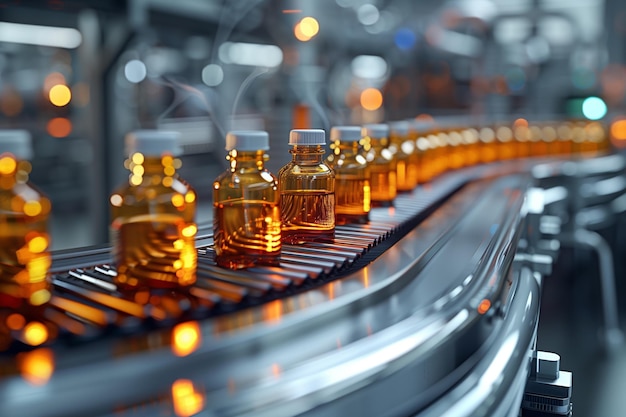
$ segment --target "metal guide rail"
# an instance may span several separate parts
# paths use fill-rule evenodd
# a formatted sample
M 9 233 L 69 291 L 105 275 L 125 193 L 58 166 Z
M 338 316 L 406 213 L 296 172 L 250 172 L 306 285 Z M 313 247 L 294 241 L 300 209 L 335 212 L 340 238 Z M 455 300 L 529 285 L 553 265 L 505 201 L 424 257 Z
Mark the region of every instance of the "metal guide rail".
M 111 280 L 116 271 L 108 264 L 108 248 L 99 248 L 53 254 L 53 296 L 43 319 L 50 339 L 37 349 L 29 348 L 21 333 L 12 331 L 9 345 L 0 358 L 0 415 L 51 416 L 157 415 L 168 410 L 176 415 L 194 415 L 180 409 L 180 391 L 198 400 L 196 411 L 207 410 L 213 415 L 287 415 L 322 412 L 328 404 L 340 408 L 352 402 L 368 379 L 403 376 L 406 369 L 417 367 L 422 379 L 412 382 L 410 400 L 404 407 L 423 410 L 477 365 L 489 344 L 497 340 L 519 281 L 511 266 L 523 219 L 522 206 L 529 179 L 527 162 L 510 162 L 506 165 L 483 166 L 450 173 L 411 193 L 400 195 L 391 209 L 373 209 L 369 224 L 337 226 L 335 244 L 284 245 L 280 267 L 259 267 L 234 272 L 214 265 L 210 232 L 200 232 L 198 242 L 198 283 L 186 292 L 139 292 L 129 296 L 118 292 Z M 522 322 L 525 337 L 518 342 L 525 353 L 535 328 L 538 310 L 536 293 L 531 305 L 537 310 Z M 385 415 L 373 409 L 363 409 L 363 415 Z

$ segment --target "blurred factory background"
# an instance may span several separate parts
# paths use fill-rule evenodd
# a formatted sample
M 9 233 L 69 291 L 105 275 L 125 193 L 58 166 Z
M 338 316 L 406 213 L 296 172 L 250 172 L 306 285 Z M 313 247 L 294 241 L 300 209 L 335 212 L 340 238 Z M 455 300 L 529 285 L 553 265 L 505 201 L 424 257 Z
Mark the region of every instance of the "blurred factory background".
M 310 126 L 328 129 L 336 125 L 462 114 L 484 119 L 583 117 L 611 124 L 626 115 L 626 12 L 620 0 L 459 0 L 455 1 L 365 0 L 1 0 L 0 9 L 0 128 L 25 128 L 33 133 L 34 154 L 32 179 L 53 202 L 53 250 L 107 243 L 108 196 L 113 187 L 125 180 L 123 139 L 126 132 L 140 128 L 174 129 L 183 132 L 182 174 L 196 189 L 200 198 L 199 222 L 211 219 L 211 182 L 225 166 L 223 146 L 225 132 L 234 128 L 260 128 L 270 132 L 271 146 L 269 168 L 275 172 L 288 160 L 287 139 L 289 128 Z M 586 335 L 593 332 L 592 316 L 598 314 L 591 301 L 576 298 L 587 286 L 564 275 L 546 283 L 546 294 L 556 301 L 544 309 L 539 341 L 545 350 L 560 351 L 564 369 L 574 370 L 574 401 L 578 416 L 621 416 L 609 407 L 626 388 L 625 372 L 626 356 L 623 351 L 607 363 L 598 358 Z M 623 269 L 617 264 L 618 289 L 624 294 Z M 560 261 L 564 270 L 571 271 L 565 254 Z M 626 139 L 626 133 L 620 130 L 613 139 Z M 624 236 L 613 236 L 623 243 Z
M 331 125 L 395 120 L 420 115 L 470 114 L 475 116 L 546 115 L 581 116 L 585 98 L 599 96 L 612 113 L 621 114 L 626 84 L 624 61 L 625 23 L 617 1 L 579 0 L 574 2 L 521 0 L 410 1 L 404 0 L 234 1 L 184 0 L 52 1 L 3 1 L 0 10 L 0 95 L 1 127 L 27 128 L 33 133 L 35 152 L 33 179 L 52 199 L 58 230 L 84 223 L 79 233 L 55 239 L 53 249 L 107 242 L 106 195 L 126 177 L 122 166 L 124 133 L 137 128 L 165 128 L 183 131 L 183 175 L 196 186 L 201 197 L 209 198 L 211 181 L 223 165 L 223 132 L 233 128 L 263 128 L 270 132 L 272 145 L 270 168 L 277 170 L 288 158 L 286 139 L 290 128 L 306 125 L 328 129 Z

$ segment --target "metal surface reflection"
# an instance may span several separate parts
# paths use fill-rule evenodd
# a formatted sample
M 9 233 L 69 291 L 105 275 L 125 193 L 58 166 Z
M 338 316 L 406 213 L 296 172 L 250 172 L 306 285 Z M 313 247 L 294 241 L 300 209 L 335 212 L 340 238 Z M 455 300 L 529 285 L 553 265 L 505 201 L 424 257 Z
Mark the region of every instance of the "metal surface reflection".
M 55 368 L 55 363 L 54 354 L 52 350 L 48 348 L 41 348 L 28 352 L 21 353 L 17 358 L 18 362 L 18 367 L 23 379 L 33 385 L 45 385 L 51 378 Z
M 177 356 L 187 356 L 194 352 L 200 345 L 202 341 L 199 323 L 195 321 L 182 323 L 175 326 L 172 331 L 172 351 Z
M 177 417 L 190 417 L 202 411 L 205 406 L 205 397 L 201 390 L 197 388 L 191 380 L 185 379 L 177 379 L 172 385 L 171 389 L 174 411 Z

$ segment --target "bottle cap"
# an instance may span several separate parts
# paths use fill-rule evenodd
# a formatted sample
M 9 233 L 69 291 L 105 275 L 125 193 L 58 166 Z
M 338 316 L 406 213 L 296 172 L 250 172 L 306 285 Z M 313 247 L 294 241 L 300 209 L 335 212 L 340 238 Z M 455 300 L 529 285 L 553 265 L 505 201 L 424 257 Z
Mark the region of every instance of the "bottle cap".
M 369 137 L 378 139 L 387 138 L 389 134 L 389 126 L 386 124 L 368 124 L 363 126 L 363 130 L 362 131 L 364 136 L 369 136 Z
M 149 156 L 160 156 L 164 154 L 169 154 L 176 155 L 180 153 L 180 149 L 178 143 L 180 137 L 180 133 L 175 131 L 145 130 L 137 130 L 127 134 L 125 139 L 126 153 L 130 155 L 137 152 Z
M 326 145 L 326 134 L 324 130 L 320 129 L 294 129 L 290 131 L 289 140 L 289 145 Z
M 246 151 L 269 150 L 269 135 L 267 131 L 253 130 L 242 130 L 240 131 L 231 131 L 226 136 L 226 142 L 225 149 L 228 151 L 235 149 L 242 151 Z
M 30 160 L 33 155 L 31 143 L 31 136 L 29 132 L 25 130 L 16 130 L 0 130 L 0 154 L 7 152 L 13 154 L 17 159 Z
M 361 140 L 362 137 L 361 132 L 361 128 L 357 126 L 336 126 L 331 128 L 330 135 L 330 139 L 333 141 L 342 141 L 355 142 Z
M 409 125 L 408 121 L 395 121 L 389 123 L 390 131 L 392 133 L 399 135 L 407 135 L 409 131 Z

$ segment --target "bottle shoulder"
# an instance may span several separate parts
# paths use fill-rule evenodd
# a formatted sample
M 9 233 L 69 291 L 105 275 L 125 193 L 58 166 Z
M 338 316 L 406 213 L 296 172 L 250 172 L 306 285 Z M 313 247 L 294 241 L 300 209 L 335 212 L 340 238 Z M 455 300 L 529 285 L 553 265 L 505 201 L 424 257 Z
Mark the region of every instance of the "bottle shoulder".
M 264 168 L 260 170 L 256 169 L 227 170 L 218 175 L 214 181 L 214 183 L 225 184 L 256 184 L 254 183 L 271 185 L 278 180 L 278 176 Z
M 299 164 L 292 161 L 281 168 L 279 172 L 279 178 L 282 178 L 286 176 L 307 176 L 311 175 L 322 176 L 334 176 L 334 170 L 330 165 L 323 161 L 321 161 L 315 164 Z
M 121 184 L 115 189 L 111 195 L 132 196 L 138 200 L 145 199 L 150 200 L 162 196 L 170 196 L 178 194 L 182 195 L 195 194 L 194 188 L 185 180 L 179 177 L 165 177 L 155 178 L 146 177 L 142 183 L 135 185 L 128 182 Z
M 34 216 L 47 215 L 51 209 L 51 200 L 31 182 L 17 182 L 7 189 L 0 189 L 0 210 L 5 214 L 12 213 L 12 215 L 18 215 L 25 214 L 29 216 Z

